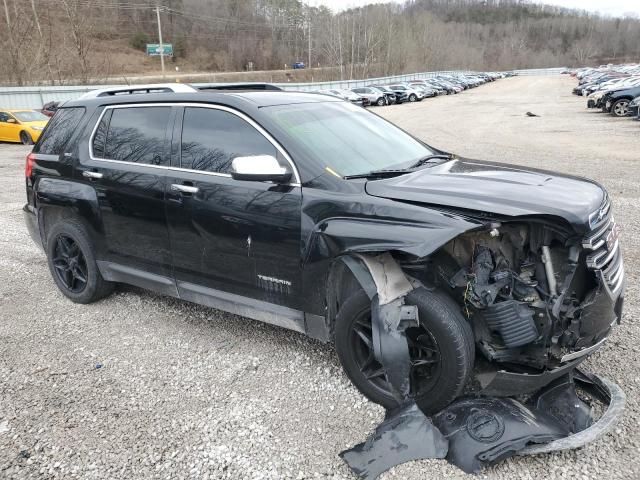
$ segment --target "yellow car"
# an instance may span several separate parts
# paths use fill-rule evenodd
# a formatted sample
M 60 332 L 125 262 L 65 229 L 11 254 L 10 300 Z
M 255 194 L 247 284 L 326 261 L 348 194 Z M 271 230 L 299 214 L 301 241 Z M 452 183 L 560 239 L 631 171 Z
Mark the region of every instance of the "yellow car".
M 13 109 L 9 110 L 0 110 L 0 141 L 13 142 L 20 142 L 26 145 L 30 145 L 37 141 L 49 118 L 38 111 L 32 110 L 24 110 Z

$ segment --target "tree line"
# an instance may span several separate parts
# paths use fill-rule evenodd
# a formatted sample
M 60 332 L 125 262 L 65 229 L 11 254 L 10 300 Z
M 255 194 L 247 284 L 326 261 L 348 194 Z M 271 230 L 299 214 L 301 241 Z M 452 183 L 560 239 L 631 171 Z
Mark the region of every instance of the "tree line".
M 640 57 L 640 20 L 633 18 L 607 18 L 585 12 L 514 0 L 413 0 L 400 4 L 375 4 L 336 13 L 323 6 L 313 6 L 298 0 L 2 0 L 0 45 L 0 81 L 6 84 L 97 82 L 108 77 L 145 73 L 158 68 L 143 52 L 146 43 L 158 42 L 156 5 L 160 7 L 164 41 L 174 44 L 174 56 L 170 65 L 179 65 L 182 70 L 214 72 L 280 70 L 299 60 L 317 69 L 316 79 L 347 79 L 421 71 L 457 69 L 488 70 L 591 65 L 607 62 L 637 61 Z

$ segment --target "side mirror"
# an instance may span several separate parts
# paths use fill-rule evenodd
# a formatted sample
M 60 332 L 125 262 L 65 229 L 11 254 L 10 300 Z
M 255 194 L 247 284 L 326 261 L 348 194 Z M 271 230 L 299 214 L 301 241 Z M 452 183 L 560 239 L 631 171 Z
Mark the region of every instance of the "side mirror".
M 17 122 L 15 118 L 8 118 L 6 121 L 6 123 L 16 124 Z
M 287 183 L 291 178 L 292 173 L 280 165 L 276 158 L 270 155 L 257 155 L 255 156 L 237 157 L 232 161 L 231 172 L 232 178 L 236 180 L 255 181 L 269 181 L 277 183 Z

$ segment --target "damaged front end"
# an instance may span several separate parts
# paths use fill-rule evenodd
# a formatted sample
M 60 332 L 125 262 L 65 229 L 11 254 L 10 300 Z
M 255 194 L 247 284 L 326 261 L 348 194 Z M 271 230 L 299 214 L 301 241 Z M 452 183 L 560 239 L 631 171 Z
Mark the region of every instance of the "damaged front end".
M 477 351 L 481 352 L 482 360 L 476 362 L 476 376 L 481 392 L 488 395 L 507 396 L 533 392 L 575 368 L 586 356 L 602 346 L 615 323 L 620 322 L 624 287 L 624 268 L 618 241 L 619 230 L 606 203 L 603 217 L 593 223 L 591 231 L 584 237 L 575 234 L 571 229 L 539 219 L 488 224 L 485 230 L 466 233 L 449 242 L 426 260 L 405 265 L 406 271 L 424 282 L 445 290 L 456 299 L 473 328 Z
M 388 411 L 385 420 L 366 442 L 340 454 L 354 472 L 363 478 L 373 478 L 392 466 L 417 458 L 444 458 L 467 472 L 475 472 L 507 457 L 580 447 L 609 431 L 622 414 L 626 396 L 616 384 L 576 368 L 590 354 L 602 346 L 615 323 L 621 320 L 624 286 L 624 269 L 618 241 L 619 232 L 607 200 L 590 221 L 588 234 L 579 236 L 572 228 L 541 218 L 486 222 L 485 227 L 459 235 L 426 258 L 358 255 L 344 260 L 370 298 L 375 358 L 380 362 L 400 407 Z M 472 329 L 477 353 L 472 377 L 463 395 L 435 414 L 422 408 L 413 394 L 410 356 L 407 347 L 407 330 L 422 323 L 419 312 L 406 303 L 410 290 L 424 288 L 447 292 L 458 304 Z M 604 412 L 596 422 L 595 407 L 600 403 Z

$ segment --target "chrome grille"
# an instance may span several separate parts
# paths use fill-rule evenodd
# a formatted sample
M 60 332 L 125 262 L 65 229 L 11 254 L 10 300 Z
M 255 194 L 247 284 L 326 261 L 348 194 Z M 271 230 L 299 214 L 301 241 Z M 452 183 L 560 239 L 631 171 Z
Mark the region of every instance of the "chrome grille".
M 587 267 L 595 271 L 597 276 L 605 283 L 612 294 L 616 295 L 624 284 L 624 267 L 618 239 L 619 229 L 612 214 L 610 200 L 606 198 L 601 208 L 590 216 L 591 232 L 583 239 L 582 246 L 589 252 L 586 257 Z

